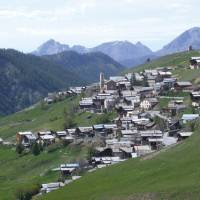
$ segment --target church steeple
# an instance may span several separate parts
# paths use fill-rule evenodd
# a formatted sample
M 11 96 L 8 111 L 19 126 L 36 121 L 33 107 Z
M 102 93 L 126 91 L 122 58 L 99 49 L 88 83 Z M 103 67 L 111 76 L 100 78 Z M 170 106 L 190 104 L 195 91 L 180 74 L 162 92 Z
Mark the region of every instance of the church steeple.
M 101 71 L 100 76 L 100 91 L 103 91 L 104 89 L 105 80 L 104 79 L 104 75 Z

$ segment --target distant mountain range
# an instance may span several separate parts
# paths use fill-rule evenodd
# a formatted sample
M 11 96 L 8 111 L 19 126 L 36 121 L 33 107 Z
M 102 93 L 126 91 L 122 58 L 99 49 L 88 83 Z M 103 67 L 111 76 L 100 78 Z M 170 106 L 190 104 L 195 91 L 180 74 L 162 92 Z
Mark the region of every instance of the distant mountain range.
M 40 46 L 37 50 L 31 53 L 39 56 L 56 54 L 65 51 L 74 51 L 82 54 L 92 52 L 101 52 L 109 56 L 118 62 L 125 66 L 130 67 L 136 66 L 145 62 L 148 58 L 153 59 L 165 55 L 185 51 L 191 46 L 195 49 L 200 49 L 200 27 L 195 27 L 188 30 L 183 33 L 171 42 L 165 46 L 161 50 L 154 52 L 149 48 L 140 42 L 137 42 L 136 44 L 126 41 L 117 41 L 104 43 L 97 46 L 93 48 L 87 48 L 83 46 L 77 45 L 71 47 L 68 45 L 62 44 L 51 39 Z
M 12 113 L 20 110 L 40 100 L 50 92 L 66 89 L 70 86 L 79 86 L 98 81 L 100 72 L 104 72 L 106 77 L 117 74 L 125 68 L 108 56 L 101 53 L 90 53 L 81 55 L 75 52 L 67 51 L 51 56 L 40 57 L 29 54 L 24 54 L 12 49 L 0 49 L 0 77 L 1 75 L 0 84 L 0 115 Z
M 0 49 L 0 73 L 1 77 L 0 82 L 0 114 L 8 114 L 22 109 L 36 102 L 51 92 L 72 86 L 82 85 L 98 81 L 100 72 L 104 72 L 106 79 L 110 76 L 118 74 L 126 68 L 122 65 L 133 66 L 144 63 L 149 58 L 154 59 L 161 56 L 178 52 L 186 51 L 190 45 L 195 49 L 200 49 L 200 28 L 195 27 L 183 33 L 174 40 L 157 52 L 153 52 L 147 47 L 140 42 L 133 44 L 127 41 L 118 41 L 105 43 L 93 48 L 88 48 L 78 45 L 70 47 L 69 45 L 62 44 L 53 40 L 50 40 L 42 45 L 35 51 L 31 54 L 24 54 L 12 49 Z
M 147 59 L 145 58 L 153 56 L 153 52 L 150 49 L 139 42 L 135 44 L 130 43 L 132 42 L 124 41 L 117 41 L 105 43 L 102 44 L 93 48 L 87 48 L 83 46 L 77 45 L 71 47 L 68 45 L 62 44 L 52 39 L 46 42 L 39 47 L 36 51 L 32 52 L 34 54 L 38 56 L 49 55 L 56 54 L 65 51 L 74 51 L 81 54 L 96 52 L 100 52 L 105 54 L 109 56 L 115 60 L 116 61 L 123 65 L 133 66 L 135 66 L 142 63 Z

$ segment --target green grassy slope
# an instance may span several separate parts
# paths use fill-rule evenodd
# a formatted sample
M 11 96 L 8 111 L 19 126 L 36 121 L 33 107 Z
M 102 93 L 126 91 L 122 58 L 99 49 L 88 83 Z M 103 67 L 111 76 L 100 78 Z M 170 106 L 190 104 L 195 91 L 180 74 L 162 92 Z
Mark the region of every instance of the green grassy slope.
M 60 149 L 50 153 L 44 152 L 37 156 L 32 155 L 31 153 L 21 156 L 17 155 L 14 149 L 7 148 L 3 147 L 0 147 L 0 200 L 15 200 L 15 194 L 16 190 L 20 185 L 24 185 L 29 184 L 29 185 L 36 184 L 40 184 L 48 182 L 57 181 L 60 175 L 56 172 L 51 172 L 50 170 L 58 166 L 62 163 L 66 163 L 72 161 L 86 158 L 87 154 L 87 148 L 83 147 L 68 147 Z
M 80 97 L 72 97 L 60 102 L 43 107 L 39 104 L 36 105 L 29 109 L 24 110 L 20 112 L 4 117 L 0 118 L 0 136 L 4 139 L 15 140 L 15 134 L 19 131 L 24 131 L 29 130 L 33 131 L 50 130 L 64 130 L 64 109 L 69 110 L 73 106 L 78 104 Z M 86 112 L 82 112 L 80 111 L 74 114 L 73 119 L 75 126 L 89 126 L 95 124 L 99 117 L 97 114 L 93 114 Z M 116 116 L 115 112 L 107 114 L 109 119 L 112 120 Z
M 27 109 L 9 116 L 1 118 L 0 121 L 0 137 L 7 138 L 9 138 L 13 136 L 19 131 L 31 130 L 33 131 L 44 130 L 48 130 L 52 129 L 54 130 L 63 129 L 64 119 L 64 108 L 69 109 L 70 106 L 77 103 L 78 99 L 77 97 L 73 97 L 75 98 L 70 98 L 64 101 L 49 105 L 44 108 L 42 108 L 40 104 L 37 105 L 29 109 Z
M 194 56 L 200 56 L 200 51 L 193 51 L 189 52 L 183 52 L 169 55 L 165 56 L 162 57 L 145 64 L 137 66 L 137 67 L 127 70 L 130 71 L 142 71 L 143 69 L 150 68 L 154 69 L 152 68 L 171 66 L 185 66 L 185 67 L 189 65 L 189 59 Z
M 189 61 L 192 56 L 200 56 L 200 52 L 198 51 L 193 51 L 189 52 L 185 52 L 168 55 L 152 61 L 143 65 L 133 68 L 130 69 L 123 73 L 132 72 L 139 72 L 145 69 L 153 69 L 159 67 L 170 67 L 168 66 L 174 67 L 173 74 L 178 76 L 177 77 L 181 80 L 194 80 L 200 76 L 200 70 L 193 70 L 187 69 L 185 68 L 189 67 Z
M 183 143 L 165 152 L 163 152 L 151 159 L 144 160 L 138 159 L 130 160 L 124 163 L 118 164 L 114 166 L 108 167 L 86 175 L 79 180 L 57 191 L 48 194 L 38 199 L 49 200 L 57 199 L 62 200 L 68 199 L 73 200 L 75 199 L 80 200 L 106 200 L 144 199 L 199 199 L 200 195 L 200 170 L 199 172 L 200 158 L 199 156 L 200 152 L 200 136 L 198 132 Z
M 15 152 L 15 148 L 7 148 L 0 146 L 0 200 L 15 200 L 15 192 L 18 185 L 40 183 L 54 182 L 58 180 L 59 174 L 54 172 L 55 173 L 48 171 L 51 169 L 57 167 L 62 163 L 66 163 L 72 161 L 85 159 L 88 151 L 86 146 L 76 146 L 62 147 L 50 153 L 46 150 L 36 157 L 30 153 L 20 156 Z M 46 106 L 42 106 L 38 104 L 30 108 L 9 116 L 0 118 L 0 136 L 7 140 L 11 140 L 15 141 L 16 132 L 30 130 L 34 131 L 45 130 L 63 130 L 64 118 L 64 109 L 69 110 L 71 106 L 77 105 L 80 98 L 78 95 L 77 97 L 73 97 L 57 103 Z M 100 119 L 98 115 L 79 111 L 73 115 L 73 120 L 76 126 L 88 126 L 93 124 Z M 112 119 L 115 117 L 115 113 L 109 113 L 107 118 Z

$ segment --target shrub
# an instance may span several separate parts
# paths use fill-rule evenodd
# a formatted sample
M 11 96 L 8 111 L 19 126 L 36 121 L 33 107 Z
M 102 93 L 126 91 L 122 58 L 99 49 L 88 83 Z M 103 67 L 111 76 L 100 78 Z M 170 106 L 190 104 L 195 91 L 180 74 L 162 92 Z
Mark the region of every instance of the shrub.
M 21 144 L 17 144 L 16 148 L 16 152 L 19 154 L 22 154 L 24 150 L 24 146 L 20 143 Z
M 64 108 L 64 113 L 63 111 L 64 117 L 64 129 L 66 129 L 70 128 L 74 126 L 73 117 L 74 113 L 70 112 L 65 109 Z
M 39 145 L 40 152 L 42 152 L 44 149 L 43 145 L 40 141 L 38 145 Z
M 94 146 L 89 146 L 88 149 L 87 156 L 87 160 L 89 160 L 94 156 L 95 156 L 97 152 Z
M 54 143 L 56 144 L 52 144 L 47 147 L 47 152 L 50 153 L 54 152 L 61 148 L 61 147 L 60 143 Z
M 191 130 L 193 132 L 199 128 L 199 121 L 198 120 L 194 120 L 192 121 L 191 121 L 187 123 L 187 126 L 190 132 Z
M 56 115 L 55 117 L 52 117 L 48 120 L 51 122 L 53 122 L 59 119 L 58 118 Z
M 33 185 L 23 185 L 18 187 L 15 193 L 15 196 L 17 200 L 30 200 L 33 198 L 31 197 L 39 193 L 40 188 L 39 184 L 35 184 Z
M 63 147 L 67 147 L 71 142 L 70 142 L 66 140 L 62 140 L 61 142 Z

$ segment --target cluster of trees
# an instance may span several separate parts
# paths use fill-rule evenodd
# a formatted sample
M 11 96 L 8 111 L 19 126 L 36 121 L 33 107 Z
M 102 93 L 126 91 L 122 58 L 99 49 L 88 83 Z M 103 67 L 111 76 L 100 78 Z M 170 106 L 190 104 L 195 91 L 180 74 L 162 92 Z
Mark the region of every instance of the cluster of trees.
M 132 73 L 130 82 L 131 84 L 131 88 L 133 88 L 133 86 L 141 86 L 141 85 L 145 87 L 148 87 L 149 86 L 147 77 L 145 75 L 144 78 L 142 82 L 137 80 L 135 74 L 136 73 Z
M 75 113 L 78 112 L 78 107 L 76 105 L 72 105 L 67 111 L 66 107 L 63 112 L 64 118 L 64 129 L 67 129 L 72 128 L 76 126 L 76 123 L 74 121 Z M 100 124 L 109 123 L 110 121 L 110 113 L 102 113 L 104 114 L 100 115 L 95 118 L 95 122 L 96 124 Z
M 187 123 L 187 128 L 188 130 L 193 132 L 199 129 L 200 124 L 199 120 L 194 120 Z
M 40 154 L 41 152 L 42 150 L 43 152 L 43 145 L 40 143 L 34 142 L 31 146 L 30 151 L 32 154 L 36 156 Z M 16 148 L 16 152 L 20 155 L 24 152 L 25 148 L 20 142 L 19 144 L 17 144 Z
M 88 147 L 87 158 L 87 160 L 91 160 L 91 158 L 95 156 L 97 152 L 97 151 L 93 145 L 92 145 Z
M 64 116 L 64 129 L 68 129 L 73 127 L 75 126 L 74 117 L 75 113 L 79 112 L 78 111 L 78 105 L 72 104 L 69 109 L 64 108 L 63 114 Z
M 159 129 L 163 131 L 167 129 L 167 123 L 162 119 L 157 116 L 154 118 L 154 121 L 157 125 L 159 128 Z
M 38 143 L 36 142 L 31 145 L 30 150 L 29 152 L 36 156 L 38 156 L 41 152 L 45 150 L 49 153 L 51 153 L 69 145 L 69 142 L 63 140 L 63 141 L 56 143 L 51 144 L 47 146 L 45 146 L 40 143 Z M 25 148 L 22 144 L 18 143 L 16 147 L 16 151 L 19 155 L 23 155 L 24 151 L 25 153 Z

